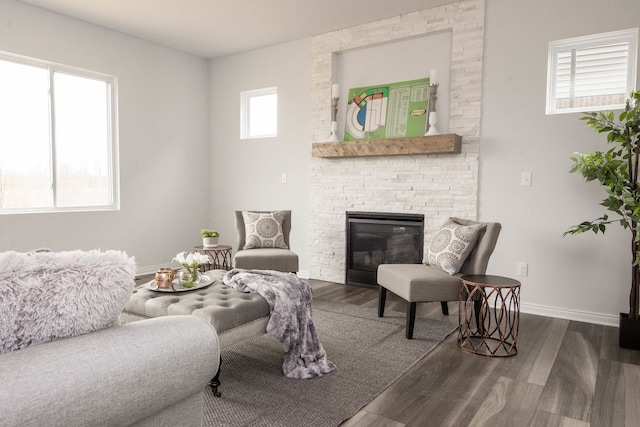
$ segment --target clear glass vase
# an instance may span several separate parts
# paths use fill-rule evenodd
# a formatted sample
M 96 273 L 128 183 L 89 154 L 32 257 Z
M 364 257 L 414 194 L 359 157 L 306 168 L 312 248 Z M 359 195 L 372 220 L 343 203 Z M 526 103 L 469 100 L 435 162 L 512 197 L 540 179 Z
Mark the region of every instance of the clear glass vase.
M 183 287 L 187 288 L 197 286 L 200 276 L 198 269 L 198 267 L 194 267 L 186 268 L 180 271 L 179 278 L 180 283 Z

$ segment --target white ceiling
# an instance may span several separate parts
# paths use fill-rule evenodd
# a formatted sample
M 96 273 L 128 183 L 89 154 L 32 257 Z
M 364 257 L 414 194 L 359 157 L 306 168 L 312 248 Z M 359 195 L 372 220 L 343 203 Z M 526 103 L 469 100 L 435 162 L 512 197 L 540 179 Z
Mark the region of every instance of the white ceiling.
M 453 2 L 453 0 L 19 0 L 24 2 L 160 44 L 206 58 L 213 58 L 278 44 L 432 7 Z

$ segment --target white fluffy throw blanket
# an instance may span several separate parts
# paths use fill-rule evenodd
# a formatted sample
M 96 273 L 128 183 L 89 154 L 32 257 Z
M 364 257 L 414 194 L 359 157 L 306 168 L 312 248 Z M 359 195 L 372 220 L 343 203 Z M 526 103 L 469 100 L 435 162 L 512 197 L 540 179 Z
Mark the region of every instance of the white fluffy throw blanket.
M 127 256 L 125 252 L 113 251 L 100 252 L 94 250 L 88 251 L 19 253 L 15 252 L 0 253 L 0 353 L 16 350 L 32 345 L 91 332 L 114 325 L 132 293 L 136 269 L 135 260 Z
M 318 337 L 312 318 L 312 298 L 310 286 L 307 282 L 300 279 L 294 274 L 267 270 L 251 270 L 233 269 L 226 274 L 223 279 L 225 284 L 241 291 L 257 293 L 263 297 L 270 305 L 270 317 L 267 327 L 267 332 L 277 338 L 283 345 L 285 353 L 283 365 L 283 373 L 290 378 L 305 379 L 319 377 L 336 369 L 335 365 L 327 359 L 326 353 Z

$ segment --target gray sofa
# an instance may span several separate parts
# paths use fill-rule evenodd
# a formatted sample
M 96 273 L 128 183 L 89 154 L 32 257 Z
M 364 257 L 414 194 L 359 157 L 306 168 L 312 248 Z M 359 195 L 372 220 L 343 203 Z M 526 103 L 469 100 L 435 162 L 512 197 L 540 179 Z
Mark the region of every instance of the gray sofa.
M 218 368 L 219 346 L 217 335 L 210 323 L 194 316 L 170 316 L 115 326 L 75 337 L 63 339 L 0 354 L 0 426 L 201 426 L 203 419 L 203 400 L 208 381 L 214 376 Z

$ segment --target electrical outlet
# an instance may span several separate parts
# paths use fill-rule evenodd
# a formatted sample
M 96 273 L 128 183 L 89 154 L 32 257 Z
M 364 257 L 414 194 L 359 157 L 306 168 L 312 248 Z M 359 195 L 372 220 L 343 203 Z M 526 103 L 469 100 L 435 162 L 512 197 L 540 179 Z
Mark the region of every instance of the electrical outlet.
M 522 172 L 521 177 L 521 185 L 524 186 L 531 186 L 532 184 L 532 173 L 530 172 Z
M 520 276 L 526 277 L 528 274 L 528 264 L 525 262 L 518 262 L 517 267 L 517 275 Z
M 282 184 L 286 184 L 287 182 L 287 175 L 286 173 L 282 173 L 281 178 L 281 182 Z

